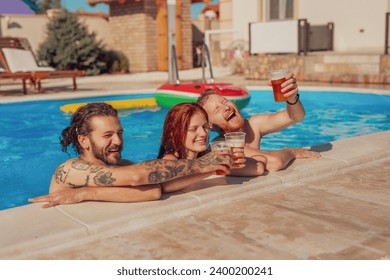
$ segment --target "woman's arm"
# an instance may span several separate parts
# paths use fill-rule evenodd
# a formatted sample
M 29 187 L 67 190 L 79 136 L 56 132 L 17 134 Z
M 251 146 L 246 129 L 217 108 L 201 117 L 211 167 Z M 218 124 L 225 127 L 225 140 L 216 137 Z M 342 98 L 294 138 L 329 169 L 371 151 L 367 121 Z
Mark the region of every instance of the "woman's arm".
M 210 172 L 208 173 L 202 173 L 190 175 L 172 180 L 167 182 L 161 183 L 162 191 L 164 193 L 168 193 L 180 190 L 192 184 L 200 181 L 203 179 L 215 174 L 215 172 Z M 178 160 L 175 156 L 171 154 L 167 154 L 161 159 L 172 160 Z
M 158 200 L 161 196 L 161 188 L 159 184 L 152 185 L 148 185 L 137 187 L 91 187 L 69 188 L 53 192 L 49 194 L 29 199 L 30 202 L 37 203 L 44 203 L 41 208 L 46 208 L 58 205 L 67 204 L 75 204 L 84 201 L 99 201 L 122 202 L 136 202 Z

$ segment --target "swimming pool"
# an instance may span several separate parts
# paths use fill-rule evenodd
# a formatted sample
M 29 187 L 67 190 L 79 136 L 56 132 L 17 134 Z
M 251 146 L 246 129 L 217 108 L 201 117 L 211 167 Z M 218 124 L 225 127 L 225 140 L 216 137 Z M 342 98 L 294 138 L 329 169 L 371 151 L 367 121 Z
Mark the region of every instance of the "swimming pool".
M 59 136 L 63 128 L 68 127 L 70 115 L 63 113 L 59 108 L 63 105 L 71 103 L 151 97 L 152 95 L 138 94 L 140 95 L 123 95 L 106 97 L 86 98 L 74 100 L 55 100 L 0 104 L 0 165 L 0 210 L 27 204 L 27 198 L 47 193 L 48 188 L 53 171 L 60 163 L 68 159 L 68 155 L 61 151 L 59 143 Z M 382 131 L 390 129 L 390 96 L 374 94 L 358 94 L 350 92 L 318 91 L 306 91 L 301 92 L 301 99 L 304 104 L 307 114 L 305 120 L 301 123 L 274 134 L 264 137 L 262 141 L 262 148 L 266 150 L 279 149 L 286 147 L 301 147 L 310 146 L 340 139 Z M 137 162 L 156 157 L 160 140 L 162 127 L 167 110 L 156 108 L 140 108 L 120 111 L 120 116 L 125 132 L 124 136 L 125 142 L 123 157 Z M 251 90 L 251 100 L 248 106 L 242 110 L 244 117 L 256 113 L 275 112 L 285 107 L 284 103 L 275 103 L 270 90 Z

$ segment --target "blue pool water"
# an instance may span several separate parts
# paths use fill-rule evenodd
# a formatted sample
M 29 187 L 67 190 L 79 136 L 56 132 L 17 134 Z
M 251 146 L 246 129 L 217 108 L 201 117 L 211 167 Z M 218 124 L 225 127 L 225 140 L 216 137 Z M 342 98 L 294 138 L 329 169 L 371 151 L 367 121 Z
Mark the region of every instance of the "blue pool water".
M 73 100 L 39 101 L 16 103 L 0 104 L 0 210 L 27 204 L 27 198 L 47 193 L 52 173 L 59 164 L 70 157 L 61 151 L 59 143 L 59 137 L 63 128 L 69 125 L 70 115 L 62 112 L 59 108 L 64 104 L 105 100 L 112 100 L 152 97 L 152 95 L 140 94 L 90 98 Z M 304 121 L 280 132 L 264 137 L 262 141 L 262 149 L 266 150 L 279 149 L 286 147 L 305 147 L 345 138 L 367 134 L 390 129 L 390 96 L 371 94 L 360 94 L 345 92 L 330 92 L 303 91 L 300 96 L 307 113 Z M 120 111 L 120 116 L 125 132 L 124 136 L 125 142 L 123 157 L 137 162 L 148 159 L 154 159 L 157 154 L 163 123 L 167 110 L 156 108 L 134 109 Z M 252 90 L 250 103 L 242 112 L 245 117 L 258 113 L 275 112 L 285 107 L 284 103 L 274 103 L 271 91 L 259 90 Z

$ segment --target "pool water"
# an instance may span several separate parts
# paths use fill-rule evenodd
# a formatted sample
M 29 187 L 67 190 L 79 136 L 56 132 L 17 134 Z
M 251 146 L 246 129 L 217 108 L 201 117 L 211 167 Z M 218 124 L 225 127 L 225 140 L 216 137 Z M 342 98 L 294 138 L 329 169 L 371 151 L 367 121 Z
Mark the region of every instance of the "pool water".
M 59 137 L 63 129 L 69 125 L 70 115 L 62 112 L 60 106 L 71 103 L 152 97 L 152 95 L 138 94 L 140 95 L 123 95 L 117 96 L 88 98 L 73 100 L 36 101 L 16 103 L 0 104 L 0 187 L 0 210 L 28 204 L 28 198 L 47 193 L 52 173 L 58 165 L 69 158 L 68 154 L 62 152 L 59 142 Z M 285 147 L 307 147 L 332 141 L 386 130 L 390 130 L 390 96 L 371 94 L 361 94 L 346 92 L 330 92 L 302 91 L 301 98 L 307 114 L 304 121 L 280 132 L 265 136 L 262 141 L 261 147 L 265 150 L 281 149 Z M 160 141 L 162 127 L 167 110 L 158 108 L 139 108 L 120 111 L 121 122 L 125 130 L 124 137 L 125 144 L 122 156 L 135 162 L 156 158 Z M 271 91 L 267 90 L 251 90 L 251 100 L 246 108 L 241 111 L 245 117 L 258 113 L 276 112 L 284 108 L 285 103 L 274 103 Z M 75 157 L 74 152 L 69 155 Z M 216 134 L 212 133 L 211 138 Z

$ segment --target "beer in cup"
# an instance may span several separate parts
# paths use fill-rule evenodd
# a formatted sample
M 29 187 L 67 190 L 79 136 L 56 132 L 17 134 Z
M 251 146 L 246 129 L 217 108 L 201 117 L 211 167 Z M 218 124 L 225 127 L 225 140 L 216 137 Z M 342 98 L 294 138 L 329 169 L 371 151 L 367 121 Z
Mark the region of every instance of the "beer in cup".
M 277 102 L 287 101 L 287 98 L 284 97 L 284 95 L 281 90 L 282 89 L 281 84 L 285 82 L 286 80 L 286 76 L 288 75 L 289 71 L 288 69 L 274 69 L 276 70 L 271 70 L 269 73 L 273 90 L 274 96 L 274 100 Z
M 232 148 L 242 148 L 242 153 L 244 154 L 245 138 L 245 133 L 243 132 L 232 132 L 224 134 L 225 140 L 226 142 L 230 144 Z M 240 158 L 235 158 L 235 160 L 242 159 L 244 159 L 244 157 L 238 157 Z
M 218 151 L 229 150 L 231 149 L 231 145 L 225 141 L 221 140 L 222 141 L 214 141 L 210 143 L 210 147 L 212 151 Z M 225 175 L 227 174 L 220 172 L 222 171 L 217 171 L 216 175 Z M 226 167 L 230 168 L 229 166 Z
M 231 145 L 228 142 L 224 141 L 214 141 L 210 143 L 210 146 L 212 151 L 229 150 L 231 149 Z

